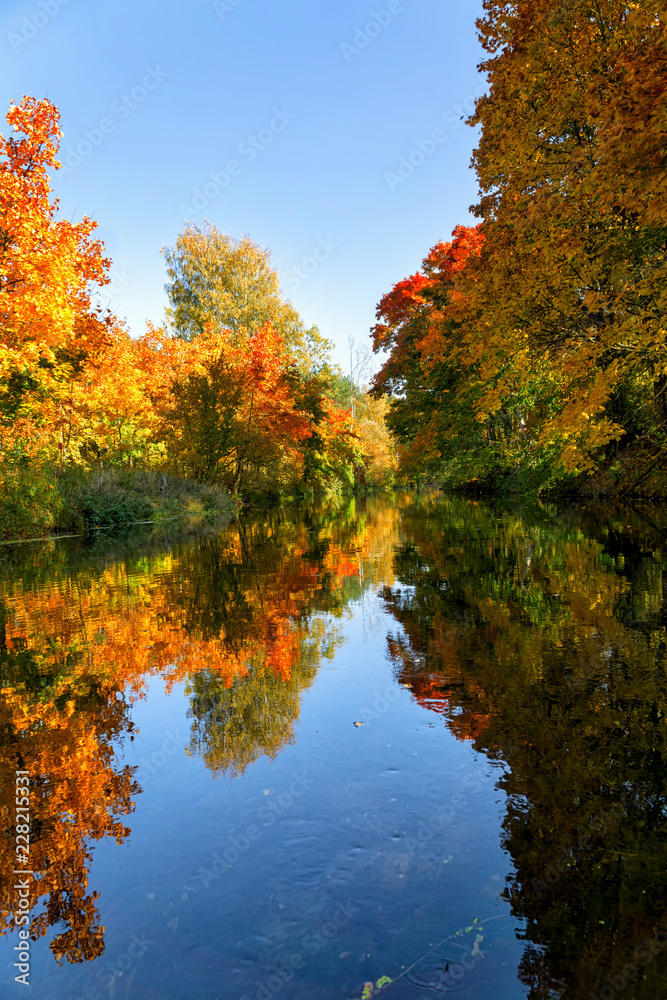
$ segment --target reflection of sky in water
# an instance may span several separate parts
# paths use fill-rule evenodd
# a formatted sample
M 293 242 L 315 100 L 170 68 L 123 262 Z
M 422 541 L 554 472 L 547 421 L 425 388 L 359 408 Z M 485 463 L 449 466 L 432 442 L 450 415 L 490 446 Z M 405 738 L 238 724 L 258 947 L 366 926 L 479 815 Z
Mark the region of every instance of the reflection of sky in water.
M 44 983 L 44 1000 L 83 996 L 96 989 L 100 997 L 254 997 L 280 984 L 273 976 L 293 973 L 274 996 L 335 998 L 360 993 L 365 981 L 396 974 L 476 917 L 496 917 L 485 931 L 484 962 L 477 957 L 456 990 L 473 990 L 469 996 L 490 996 L 500 980 L 515 991 L 519 947 L 513 940 L 507 905 L 498 900 L 509 861 L 497 845 L 500 811 L 491 768 L 443 730 L 429 728 L 429 715 L 393 684 L 382 641 L 363 642 L 364 624 L 359 603 L 345 626 L 347 643 L 304 695 L 295 741 L 272 762 L 260 758 L 240 779 L 213 778 L 200 759 L 188 755 L 187 701 L 181 685 L 166 698 L 161 682 L 152 681 L 147 699 L 135 705 L 132 715 L 141 734 L 127 750 L 126 760 L 139 764 L 142 788 L 127 845 L 106 842 L 96 847 L 90 883 L 101 887 L 107 950 L 95 962 L 59 969 L 40 944 L 32 981 Z M 423 995 L 443 988 L 446 965 L 473 951 L 476 930 L 434 949 L 406 978 Z M 503 961 L 509 946 L 512 962 L 503 966 L 485 947 L 501 936 Z M 367 611 L 386 626 L 390 624 L 376 599 L 370 596 Z M 350 724 L 366 717 L 363 729 Z
M 611 805 L 618 786 L 640 798 L 642 739 L 625 717 L 605 720 L 605 699 L 618 698 L 618 658 L 650 668 L 642 638 L 613 617 L 619 608 L 660 606 L 631 593 L 599 547 L 569 528 L 568 514 L 549 531 L 543 517 L 505 520 L 502 546 L 493 512 L 457 501 L 454 514 L 407 508 L 400 526 L 384 502 L 372 502 L 362 524 L 363 505 L 348 520 L 345 533 L 309 523 L 302 552 L 288 526 L 273 522 L 276 540 L 269 544 L 255 524 L 248 534 L 261 556 L 250 569 L 240 559 L 233 572 L 216 562 L 216 549 L 171 545 L 177 563 L 146 576 L 142 600 L 155 603 L 161 585 L 187 593 L 195 608 L 189 627 L 197 641 L 216 634 L 227 613 L 224 594 L 201 591 L 227 583 L 236 594 L 229 620 L 240 636 L 287 637 L 291 668 L 281 659 L 247 702 L 236 697 L 248 679 L 217 685 L 176 677 L 169 691 L 161 676 L 150 676 L 145 695 L 130 707 L 135 739 L 124 739 L 114 766 L 134 765 L 141 789 L 134 812 L 122 819 L 132 832 L 121 845 L 109 836 L 93 844 L 88 891 L 96 890 L 106 949 L 95 961 L 57 966 L 47 946 L 55 931 L 32 945 L 31 983 L 43 1000 L 166 1000 L 195 997 L 225 1000 L 348 1000 L 385 974 L 395 979 L 381 994 L 388 1000 L 455 995 L 476 1000 L 541 996 L 540 962 L 566 975 L 590 933 L 606 935 L 620 904 L 596 841 L 531 896 L 531 887 L 553 861 L 570 855 L 573 835 Z M 624 865 L 629 866 L 632 815 L 603 830 Z M 312 594 L 272 592 L 268 581 L 281 578 L 271 543 L 302 588 L 317 578 Z M 619 743 L 611 756 L 595 750 L 620 728 L 635 746 L 625 765 Z M 658 886 L 644 915 L 639 939 L 649 937 L 661 900 Z M 12 982 L 12 933 L 1 942 L 5 981 Z M 578 895 L 590 882 L 599 895 L 580 910 Z M 591 989 L 557 988 L 552 995 L 588 998 Z M 222 725 L 225 738 L 212 756 L 203 752 Z M 603 985 L 605 972 L 587 959 L 585 967 Z M 233 712 L 248 713 L 246 729 L 240 732 Z M 244 763 L 236 768 L 228 746 L 238 747 Z M 88 634 L 102 642 L 107 628 L 101 624 Z M 584 778 L 568 756 L 570 739 Z M 243 633 L 233 611 L 244 607 Z M 656 573 L 643 570 L 642 579 L 656 584 Z M 597 724 L 596 745 L 584 741 Z M 662 780 L 662 761 L 656 763 L 655 782 Z M 500 897 L 509 883 L 513 904 Z M 612 940 L 597 938 L 599 953 Z M 333 629 L 340 641 L 326 646 Z

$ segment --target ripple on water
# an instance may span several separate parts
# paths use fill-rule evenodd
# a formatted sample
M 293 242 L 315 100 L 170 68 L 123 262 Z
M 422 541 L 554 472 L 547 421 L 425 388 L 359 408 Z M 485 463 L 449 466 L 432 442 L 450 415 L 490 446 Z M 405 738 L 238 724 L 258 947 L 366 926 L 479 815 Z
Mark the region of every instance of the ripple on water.
M 414 968 L 406 973 L 400 981 L 405 983 L 406 989 L 403 993 L 397 992 L 395 997 L 385 994 L 387 1000 L 398 1000 L 404 996 L 406 1000 L 413 997 L 434 998 L 463 992 L 465 988 L 465 971 L 453 953 L 452 955 L 435 958 L 426 958 Z

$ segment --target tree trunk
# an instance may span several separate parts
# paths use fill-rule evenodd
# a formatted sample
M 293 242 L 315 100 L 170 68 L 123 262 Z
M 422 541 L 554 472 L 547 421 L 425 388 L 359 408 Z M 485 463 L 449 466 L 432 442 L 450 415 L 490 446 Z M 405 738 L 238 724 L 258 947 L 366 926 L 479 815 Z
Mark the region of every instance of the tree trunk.
M 653 380 L 653 390 L 655 414 L 659 424 L 662 425 L 667 422 L 667 374 L 662 374 Z
M 240 455 L 237 460 L 235 473 L 233 481 L 232 490 L 233 494 L 237 495 L 240 486 L 241 478 L 243 470 L 243 459 Z
M 119 442 L 119 446 L 120 460 L 121 468 L 124 468 L 123 449 L 122 431 L 122 427 L 120 419 L 117 420 Z

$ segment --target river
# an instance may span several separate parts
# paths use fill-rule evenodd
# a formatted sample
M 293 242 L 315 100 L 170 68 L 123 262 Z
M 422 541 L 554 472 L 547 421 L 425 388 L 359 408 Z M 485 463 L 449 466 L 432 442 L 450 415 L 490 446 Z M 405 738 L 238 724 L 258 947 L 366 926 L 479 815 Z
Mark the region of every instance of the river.
M 667 996 L 666 629 L 667 516 L 662 508 L 584 504 L 508 504 L 415 493 L 249 515 L 224 526 L 157 527 L 152 533 L 5 546 L 0 551 L 2 969 L 3 996 L 22 996 L 25 982 L 41 1000 L 349 1000 L 428 1000 L 453 995 L 464 1000 L 647 1000 Z

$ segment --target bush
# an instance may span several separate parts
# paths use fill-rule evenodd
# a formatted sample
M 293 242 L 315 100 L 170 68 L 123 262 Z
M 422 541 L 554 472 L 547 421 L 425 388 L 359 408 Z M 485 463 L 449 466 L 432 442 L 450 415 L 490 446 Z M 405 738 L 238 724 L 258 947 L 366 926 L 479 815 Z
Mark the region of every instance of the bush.
M 234 514 L 235 507 L 229 495 L 222 487 L 166 475 L 152 470 L 112 470 L 88 473 L 85 469 L 69 469 L 64 474 L 52 469 L 0 464 L 0 539 L 33 538 L 55 531 L 84 532 L 96 528 L 123 530 L 138 522 L 157 521 L 183 516 L 196 517 Z
M 55 478 L 44 471 L 39 469 L 0 465 L 0 493 L 2 500 L 0 507 L 0 538 L 22 538 L 39 536 L 52 530 L 62 505 Z
M 143 497 L 134 491 L 124 490 L 104 492 L 97 490 L 91 490 L 81 494 L 79 498 L 78 507 L 86 525 L 92 527 L 102 527 L 123 528 L 139 521 L 152 519 L 153 507 L 146 497 Z
M 62 530 L 87 530 L 99 527 L 122 529 L 141 521 L 157 521 L 180 516 L 197 516 L 234 513 L 234 507 L 226 491 L 217 486 L 166 475 L 154 470 L 110 470 L 97 473 L 70 472 L 61 478 L 60 490 L 64 500 L 64 508 L 57 525 Z

